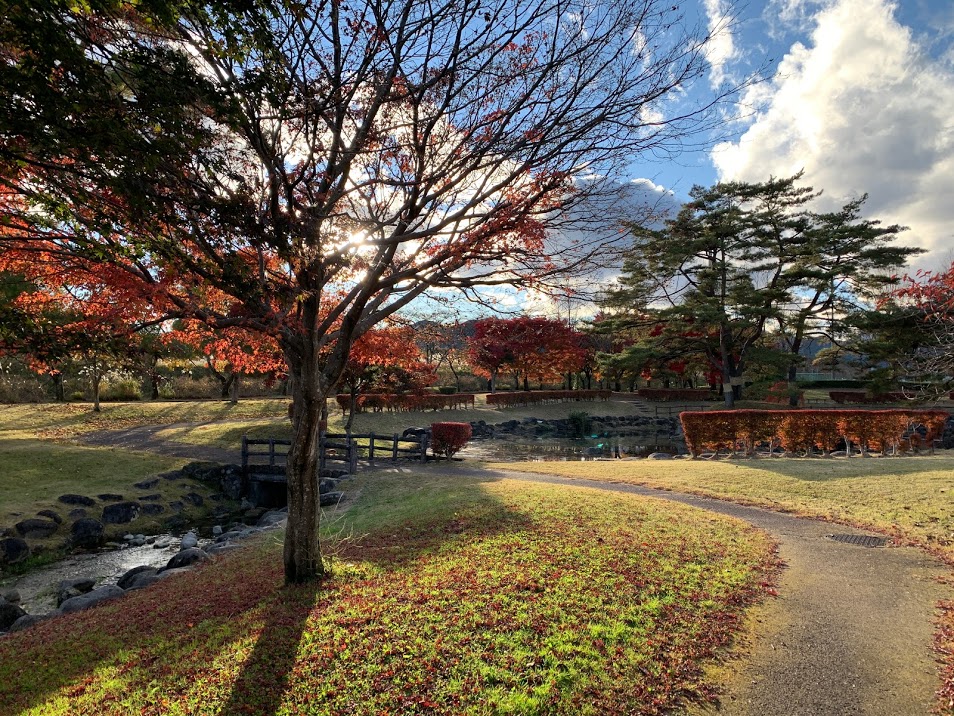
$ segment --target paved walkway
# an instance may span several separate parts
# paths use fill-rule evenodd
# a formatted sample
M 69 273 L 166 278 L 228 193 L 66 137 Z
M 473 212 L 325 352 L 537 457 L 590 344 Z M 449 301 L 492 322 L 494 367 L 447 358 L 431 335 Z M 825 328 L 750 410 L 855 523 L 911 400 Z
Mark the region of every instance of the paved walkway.
M 832 541 L 829 534 L 864 534 L 851 528 L 713 499 L 624 484 L 564 478 L 521 472 L 490 470 L 443 462 L 415 469 L 453 470 L 462 475 L 539 482 L 636 494 L 679 502 L 744 520 L 770 533 L 780 543 L 780 556 L 787 566 L 780 579 L 779 596 L 754 609 L 750 642 L 742 655 L 729 658 L 721 685 L 723 693 L 719 707 L 693 707 L 690 713 L 732 716 L 925 716 L 931 712 L 940 683 L 932 651 L 935 604 L 951 595 L 939 579 L 950 575 L 950 570 L 924 552 L 913 548 L 868 548 Z M 91 444 L 119 446 L 205 460 L 235 462 L 236 452 L 175 443 L 155 437 L 161 426 L 100 433 L 84 438 Z
M 780 556 L 787 565 L 781 577 L 778 597 L 755 609 L 751 643 L 745 654 L 728 662 L 720 707 L 693 708 L 692 713 L 742 716 L 927 716 L 935 703 L 934 692 L 941 686 L 932 650 L 935 604 L 951 594 L 937 579 L 949 575 L 948 567 L 915 548 L 868 548 L 832 541 L 830 534 L 864 534 L 856 529 L 722 501 L 630 485 L 554 477 L 529 473 L 485 470 L 456 466 L 460 473 L 624 492 L 679 502 L 745 520 L 768 532 L 780 542 Z

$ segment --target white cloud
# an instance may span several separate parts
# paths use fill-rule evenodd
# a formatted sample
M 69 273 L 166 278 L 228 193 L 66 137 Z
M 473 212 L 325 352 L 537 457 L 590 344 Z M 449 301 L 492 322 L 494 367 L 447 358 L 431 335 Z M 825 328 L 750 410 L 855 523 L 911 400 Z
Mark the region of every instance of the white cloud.
M 721 0 L 702 0 L 707 19 L 707 25 L 709 40 L 705 47 L 705 56 L 710 65 L 709 81 L 712 87 L 717 89 L 727 79 L 726 64 L 737 57 L 737 52 L 731 27 L 731 21 L 726 4 Z
M 938 255 L 954 246 L 954 203 L 949 195 L 954 182 L 954 75 L 943 63 L 931 59 L 919 46 L 910 29 L 899 24 L 894 18 L 895 4 L 884 0 L 836 0 L 816 13 L 809 44 L 793 44 L 769 85 L 755 89 L 746 99 L 757 107 L 752 123 L 738 141 L 718 144 L 710 155 L 722 179 L 759 180 L 805 170 L 805 182 L 825 191 L 821 208 L 830 209 L 866 192 L 870 195 L 865 211 L 869 217 L 910 226 L 900 242 L 930 249 L 935 256 L 917 261 L 921 266 L 933 263 Z M 804 5 L 796 1 L 788 3 L 793 7 Z

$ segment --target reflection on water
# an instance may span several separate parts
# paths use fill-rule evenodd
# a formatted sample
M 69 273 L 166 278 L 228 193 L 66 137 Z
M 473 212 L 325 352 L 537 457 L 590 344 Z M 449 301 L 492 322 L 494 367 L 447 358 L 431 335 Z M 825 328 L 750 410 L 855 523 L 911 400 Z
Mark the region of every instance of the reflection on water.
M 655 452 L 665 452 L 673 454 L 685 453 L 685 445 L 661 436 L 650 444 L 638 444 L 634 438 L 614 437 L 577 440 L 547 438 L 539 439 L 479 439 L 470 441 L 456 456 L 465 459 L 495 462 L 572 461 L 610 459 L 618 457 L 644 457 Z

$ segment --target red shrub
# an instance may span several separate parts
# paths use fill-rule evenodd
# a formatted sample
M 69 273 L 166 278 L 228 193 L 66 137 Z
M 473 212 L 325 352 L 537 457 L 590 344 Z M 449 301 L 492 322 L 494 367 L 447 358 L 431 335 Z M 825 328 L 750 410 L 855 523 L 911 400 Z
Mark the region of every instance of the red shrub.
M 472 435 L 472 426 L 468 423 L 443 422 L 431 424 L 431 442 L 432 450 L 435 455 L 444 455 L 449 458 L 465 446 Z
M 579 401 L 608 400 L 611 396 L 611 390 L 578 390 L 574 391 L 558 390 L 541 390 L 539 391 L 517 391 L 506 393 L 494 393 L 486 395 L 487 404 L 499 407 L 510 407 L 535 404 Z
M 686 412 L 680 414 L 687 447 L 694 457 L 704 451 L 741 450 L 750 455 L 758 443 L 779 444 L 787 451 L 810 453 L 819 449 L 826 453 L 831 451 L 839 440 L 843 439 L 858 446 L 863 452 L 869 449 L 885 452 L 899 447 L 906 434 L 910 434 L 912 446 L 916 447 L 922 441 L 929 446 L 942 435 L 948 418 L 946 410 L 819 410 L 773 411 L 754 410 Z
M 654 401 L 702 401 L 711 399 L 717 397 L 715 393 L 706 389 L 673 389 L 651 388 L 641 388 L 636 392 L 641 398 Z

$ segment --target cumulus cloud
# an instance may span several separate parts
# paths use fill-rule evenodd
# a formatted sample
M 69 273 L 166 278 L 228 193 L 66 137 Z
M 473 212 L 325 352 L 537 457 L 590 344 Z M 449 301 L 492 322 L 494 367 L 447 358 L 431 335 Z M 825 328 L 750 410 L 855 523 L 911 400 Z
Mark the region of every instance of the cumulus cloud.
M 712 87 L 717 88 L 721 86 L 727 78 L 726 65 L 738 56 L 737 50 L 735 46 L 727 4 L 722 0 L 703 0 L 703 6 L 706 16 L 709 41 L 706 45 L 705 52 L 706 59 L 710 66 L 709 80 Z
M 920 266 L 932 266 L 954 246 L 954 202 L 949 194 L 954 183 L 954 75 L 945 62 L 930 57 L 910 30 L 895 19 L 895 4 L 884 0 L 833 0 L 815 13 L 809 43 L 792 45 L 769 84 L 755 88 L 744 100 L 757 106 L 752 122 L 737 141 L 719 143 L 710 154 L 721 179 L 758 180 L 805 170 L 805 182 L 825 191 L 819 209 L 830 209 L 866 192 L 870 195 L 865 212 L 870 217 L 911 227 L 900 242 L 929 249 L 933 254 L 917 261 Z M 787 0 L 785 6 L 794 13 L 810 3 Z

